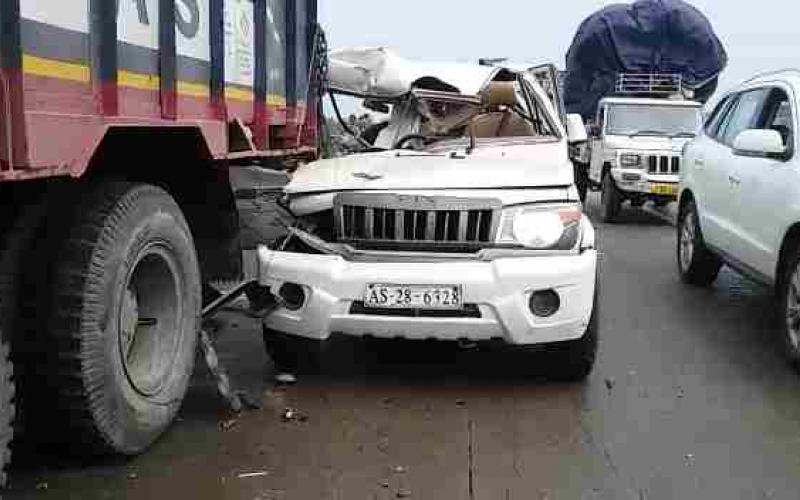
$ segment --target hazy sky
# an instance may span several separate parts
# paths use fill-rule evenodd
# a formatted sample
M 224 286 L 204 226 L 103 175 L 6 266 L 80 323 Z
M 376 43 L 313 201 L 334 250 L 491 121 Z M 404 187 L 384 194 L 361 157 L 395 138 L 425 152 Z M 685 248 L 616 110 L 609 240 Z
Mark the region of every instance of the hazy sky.
M 405 57 L 432 60 L 474 61 L 479 57 L 507 57 L 519 62 L 536 62 L 553 61 L 562 69 L 565 55 L 576 29 L 583 19 L 601 6 L 615 2 L 596 0 L 510 0 L 471 1 L 456 0 L 319 0 L 321 20 L 326 29 L 331 47 L 372 46 L 379 45 L 392 47 Z M 748 1 L 726 0 L 689 0 L 709 18 L 729 54 L 729 65 L 721 80 L 721 89 L 733 85 L 757 72 L 787 67 L 800 67 L 800 3 L 795 0 L 768 0 Z

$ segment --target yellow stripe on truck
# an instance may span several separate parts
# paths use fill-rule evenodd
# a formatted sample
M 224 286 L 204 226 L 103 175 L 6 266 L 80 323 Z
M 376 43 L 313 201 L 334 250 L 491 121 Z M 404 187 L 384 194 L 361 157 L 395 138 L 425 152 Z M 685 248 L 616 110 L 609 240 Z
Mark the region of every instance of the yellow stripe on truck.
M 66 62 L 43 58 L 26 54 L 23 54 L 22 63 L 23 73 L 33 75 L 87 83 L 90 82 L 91 77 L 89 67 L 83 64 Z
M 66 80 L 87 83 L 91 83 L 91 71 L 87 64 L 68 62 L 34 56 L 29 54 L 23 54 L 23 73 L 62 80 Z M 159 76 L 120 70 L 117 75 L 118 85 L 122 87 L 153 91 L 159 91 L 160 80 Z M 183 96 L 209 98 L 210 92 L 208 84 L 192 82 L 177 81 L 177 94 Z M 235 100 L 252 102 L 255 98 L 253 90 L 226 85 L 225 92 L 226 98 Z M 269 94 L 266 99 L 268 106 L 286 107 L 286 100 L 284 96 L 277 94 Z

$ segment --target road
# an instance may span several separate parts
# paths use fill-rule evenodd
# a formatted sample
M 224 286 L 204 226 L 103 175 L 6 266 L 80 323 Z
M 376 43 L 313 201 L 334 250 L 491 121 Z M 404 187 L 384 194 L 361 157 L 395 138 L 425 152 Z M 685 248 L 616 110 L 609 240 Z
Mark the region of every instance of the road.
M 601 251 L 601 343 L 597 367 L 585 384 L 556 384 L 518 376 L 497 356 L 418 344 L 383 347 L 385 362 L 360 365 L 343 353 L 331 361 L 335 369 L 322 376 L 300 376 L 296 385 L 283 388 L 272 387 L 269 363 L 261 348 L 260 331 L 252 322 L 228 313 L 219 344 L 237 385 L 263 397 L 263 406 L 233 419 L 226 413 L 201 365 L 178 422 L 147 454 L 132 460 L 99 460 L 86 464 L 53 457 L 48 450 L 19 449 L 7 499 L 129 499 L 150 498 L 233 499 L 712 499 L 797 499 L 800 488 L 800 378 L 783 361 L 771 335 L 773 329 L 771 293 L 725 269 L 712 290 L 689 289 L 678 281 L 674 267 L 674 230 L 666 221 L 639 210 L 626 209 L 622 224 L 597 224 Z M 298 410 L 298 417 L 286 422 L 280 417 L 287 406 Z

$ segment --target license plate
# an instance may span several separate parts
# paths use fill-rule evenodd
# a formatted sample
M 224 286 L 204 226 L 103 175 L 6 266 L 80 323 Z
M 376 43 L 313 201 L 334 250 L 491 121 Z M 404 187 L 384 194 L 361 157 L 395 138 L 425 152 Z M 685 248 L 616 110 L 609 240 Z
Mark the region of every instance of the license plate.
M 650 192 L 653 194 L 671 196 L 675 196 L 677 193 L 677 184 L 652 184 L 650 187 Z
M 389 284 L 369 284 L 364 295 L 364 303 L 366 307 L 379 308 L 406 309 L 455 310 L 463 309 L 463 300 L 462 287 L 458 285 L 411 285 Z

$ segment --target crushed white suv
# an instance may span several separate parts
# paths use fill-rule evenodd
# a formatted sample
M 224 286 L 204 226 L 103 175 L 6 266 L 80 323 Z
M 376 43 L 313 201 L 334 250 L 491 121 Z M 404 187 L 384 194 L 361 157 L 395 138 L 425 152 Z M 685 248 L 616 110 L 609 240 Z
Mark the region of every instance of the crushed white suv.
M 696 285 L 709 285 L 714 281 L 723 262 L 753 279 L 775 287 L 780 303 L 780 335 L 788 358 L 796 367 L 800 367 L 800 159 L 798 155 L 798 93 L 800 89 L 800 71 L 783 71 L 756 77 L 722 97 L 707 119 L 701 133 L 684 149 L 684 166 L 680 186 L 677 258 L 680 275 L 685 282 Z
M 295 341 L 300 338 L 319 342 L 336 333 L 358 336 L 476 342 L 499 340 L 512 347 L 552 350 L 553 377 L 576 380 L 585 378 L 592 370 L 597 344 L 597 256 L 594 229 L 582 210 L 568 153 L 569 136 L 582 141 L 587 136 L 579 117 L 565 118 L 556 96 L 544 90 L 535 71 L 518 71 L 493 66 L 412 64 L 382 49 L 364 49 L 331 53 L 331 91 L 365 98 L 374 109 L 392 110 L 389 119 L 366 152 L 314 162 L 298 169 L 286 189 L 285 207 L 294 219 L 287 239 L 259 250 L 260 283 L 276 297 L 279 307 L 265 319 L 265 341 L 271 357 L 289 365 L 298 353 Z

